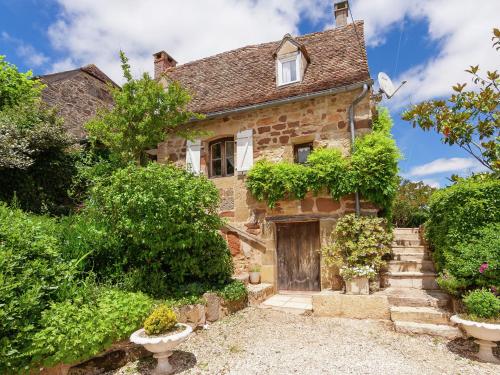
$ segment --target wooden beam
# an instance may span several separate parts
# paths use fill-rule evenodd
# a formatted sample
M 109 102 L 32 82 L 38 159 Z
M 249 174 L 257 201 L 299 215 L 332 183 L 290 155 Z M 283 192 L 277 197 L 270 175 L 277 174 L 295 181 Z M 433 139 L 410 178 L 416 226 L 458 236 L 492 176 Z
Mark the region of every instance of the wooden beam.
M 266 221 L 278 223 L 283 222 L 305 222 L 323 220 L 332 220 L 337 219 L 341 216 L 338 214 L 319 214 L 314 213 L 314 214 L 289 215 L 270 216 L 266 217 Z

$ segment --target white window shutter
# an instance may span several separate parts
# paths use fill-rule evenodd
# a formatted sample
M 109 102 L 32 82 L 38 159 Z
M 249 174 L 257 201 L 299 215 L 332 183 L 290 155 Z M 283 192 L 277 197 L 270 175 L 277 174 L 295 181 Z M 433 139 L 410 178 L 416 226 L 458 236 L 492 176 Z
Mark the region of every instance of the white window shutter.
M 249 170 L 253 165 L 253 130 L 249 129 L 237 133 L 237 147 L 236 170 L 239 172 L 244 172 Z
M 186 169 L 194 174 L 199 175 L 201 171 L 200 167 L 201 153 L 201 140 L 197 140 L 193 141 L 187 141 L 186 148 Z

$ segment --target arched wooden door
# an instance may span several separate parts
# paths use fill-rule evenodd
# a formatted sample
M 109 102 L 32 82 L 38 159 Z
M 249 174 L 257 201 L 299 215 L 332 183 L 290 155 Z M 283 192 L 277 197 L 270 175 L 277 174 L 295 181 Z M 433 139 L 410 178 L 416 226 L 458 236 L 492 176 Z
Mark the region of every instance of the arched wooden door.
M 277 223 L 277 248 L 278 290 L 303 291 L 320 291 L 320 251 L 319 221 L 313 221 L 311 222 Z

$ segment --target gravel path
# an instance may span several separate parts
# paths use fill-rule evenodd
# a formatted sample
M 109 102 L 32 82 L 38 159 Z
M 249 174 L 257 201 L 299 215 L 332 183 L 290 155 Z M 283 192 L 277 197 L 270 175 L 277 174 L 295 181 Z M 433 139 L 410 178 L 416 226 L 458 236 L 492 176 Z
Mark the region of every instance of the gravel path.
M 471 360 L 473 344 L 468 340 L 447 340 L 425 336 L 411 336 L 393 332 L 382 323 L 354 320 L 303 316 L 263 309 L 248 308 L 211 325 L 208 329 L 199 331 L 179 347 L 170 358 L 177 374 L 320 374 L 414 374 L 418 375 L 437 374 L 500 374 L 500 366 Z M 151 358 L 141 361 L 133 362 L 109 374 L 119 375 L 149 374 L 154 363 Z

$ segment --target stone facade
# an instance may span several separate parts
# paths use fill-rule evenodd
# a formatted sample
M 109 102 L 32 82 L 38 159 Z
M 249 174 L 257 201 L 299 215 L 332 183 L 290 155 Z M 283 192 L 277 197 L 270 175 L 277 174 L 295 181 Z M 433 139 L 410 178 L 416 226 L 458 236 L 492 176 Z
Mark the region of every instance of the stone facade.
M 352 102 L 360 93 L 361 89 L 273 106 L 200 121 L 193 126 L 209 134 L 201 140 L 200 164 L 201 173 L 208 176 L 209 156 L 207 152 L 211 141 L 222 138 L 231 137 L 244 130 L 253 129 L 253 163 L 263 158 L 277 162 L 283 160 L 294 161 L 294 145 L 312 142 L 313 148 L 328 147 L 337 147 L 346 156 L 349 152 L 351 144 L 347 110 Z M 235 173 L 235 176 L 212 178 L 211 180 L 221 192 L 221 215 L 229 220 L 230 226 L 238 230 L 229 229 L 224 233 L 234 259 L 237 273 L 247 272 L 250 264 L 261 264 L 261 282 L 277 284 L 276 237 L 276 222 L 290 221 L 319 220 L 321 244 L 326 244 L 337 219 L 348 212 L 354 212 L 354 196 L 348 196 L 338 201 L 334 201 L 325 193 L 314 196 L 310 193 L 302 200 L 279 201 L 272 210 L 263 202 L 256 201 L 245 186 L 246 175 Z M 169 161 L 185 167 L 186 157 L 186 140 L 174 138 L 167 140 L 158 146 L 158 162 Z M 369 94 L 357 105 L 355 121 L 357 135 L 371 131 L 371 110 Z M 321 270 L 321 289 L 341 287 L 335 283 L 334 271 L 322 265 Z M 367 202 L 362 202 L 362 208 L 365 214 L 376 214 L 377 208 Z
M 64 121 L 64 126 L 70 134 L 80 140 L 86 137 L 84 128 L 84 124 L 94 116 L 99 108 L 110 106 L 114 103 L 109 92 L 109 84 L 116 86 L 111 80 L 101 79 L 86 71 L 83 68 L 72 71 L 52 74 L 40 77 L 41 80 L 46 86 L 42 94 L 43 101 L 47 103 L 49 106 L 57 108 Z

